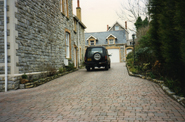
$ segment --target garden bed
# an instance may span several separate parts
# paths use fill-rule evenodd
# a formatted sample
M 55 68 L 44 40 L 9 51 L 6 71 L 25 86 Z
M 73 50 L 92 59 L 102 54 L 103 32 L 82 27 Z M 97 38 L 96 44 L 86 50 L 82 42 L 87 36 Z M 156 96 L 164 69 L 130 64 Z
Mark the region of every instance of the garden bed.
M 28 82 L 29 83 L 19 84 L 19 89 L 24 89 L 36 87 L 46 83 L 57 78 L 61 77 L 62 76 L 70 73 L 79 70 L 77 69 L 70 71 L 62 73 L 61 73 L 51 76 L 43 78 Z
M 163 90 L 164 92 L 165 90 L 165 94 L 166 93 L 172 98 L 182 105 L 184 108 L 185 106 L 185 98 L 183 97 L 181 97 L 175 94 L 175 92 L 171 91 L 166 85 L 165 87 L 164 81 L 156 79 L 153 79 L 150 77 L 138 74 L 135 74 L 131 72 L 128 65 L 126 64 L 127 69 L 128 73 L 130 76 L 139 77 L 143 79 L 146 79 L 153 82 L 158 84 Z

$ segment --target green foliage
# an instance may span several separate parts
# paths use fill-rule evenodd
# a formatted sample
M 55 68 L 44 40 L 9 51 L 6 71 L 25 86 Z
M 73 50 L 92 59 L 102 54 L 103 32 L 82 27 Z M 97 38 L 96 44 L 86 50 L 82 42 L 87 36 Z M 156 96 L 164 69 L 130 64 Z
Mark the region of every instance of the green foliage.
M 141 18 L 140 15 L 136 21 L 137 22 L 133 24 L 135 25 L 137 30 L 142 27 L 143 23 Z
M 148 76 L 152 78 L 153 79 L 157 78 L 156 77 L 153 73 L 154 72 L 148 72 Z
M 185 89 L 185 82 L 184 83 L 185 75 L 185 27 L 185 22 L 184 24 L 185 16 L 185 1 L 179 0 L 152 0 L 151 3 L 151 11 L 150 9 L 151 16 L 150 29 L 149 33 L 150 46 L 153 51 L 153 52 L 156 57 L 156 61 L 160 62 L 161 66 L 158 70 L 162 75 L 167 77 L 171 80 L 166 80 L 167 84 L 170 86 L 177 88 L 176 91 L 179 92 L 177 89 Z M 183 90 L 185 96 L 185 90 L 184 91 Z
M 142 21 L 142 26 L 145 27 L 149 25 L 149 22 L 147 16 L 143 22 Z
M 25 72 L 22 76 L 22 79 L 27 79 L 27 76 Z
M 64 67 L 60 67 L 59 69 L 59 73 L 62 73 L 66 71 L 66 68 Z
M 150 36 L 148 33 L 146 35 L 142 36 L 140 40 L 137 42 L 139 43 L 138 48 L 140 48 L 151 47 Z
M 128 65 L 131 72 L 134 73 L 138 73 L 138 69 L 137 66 L 134 65 L 134 59 L 132 58 L 128 59 L 127 60 L 127 65 Z
M 71 71 L 75 69 L 74 67 L 74 63 L 69 62 L 69 64 L 70 65 L 66 66 L 66 70 L 69 71 Z
M 145 27 L 149 25 L 149 22 L 147 16 L 144 21 L 142 20 L 140 16 L 139 16 L 135 23 L 134 24 L 137 30 L 138 30 L 142 27 Z
M 134 62 L 134 59 L 132 58 L 128 59 L 127 58 L 127 63 L 129 66 L 133 66 Z
M 165 78 L 165 85 L 167 86 L 177 94 L 179 95 L 183 95 L 183 91 L 184 92 L 182 88 L 180 86 L 181 83 L 178 81 L 174 81 L 173 79 Z
M 127 60 L 131 58 L 133 58 L 133 52 L 129 52 L 131 53 L 128 53 L 127 58 Z

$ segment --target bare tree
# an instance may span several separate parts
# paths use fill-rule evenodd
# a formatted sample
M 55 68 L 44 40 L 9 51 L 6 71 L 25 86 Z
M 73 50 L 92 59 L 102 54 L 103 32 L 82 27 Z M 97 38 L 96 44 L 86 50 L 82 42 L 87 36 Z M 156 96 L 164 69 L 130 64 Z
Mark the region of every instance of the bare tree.
M 150 19 L 149 15 L 148 8 L 150 1 L 151 0 L 127 0 L 127 1 L 121 4 L 121 8 L 122 7 L 120 12 L 117 12 L 118 16 L 123 20 L 125 20 L 129 22 L 134 24 L 139 16 L 141 16 L 143 18 L 148 17 L 148 19 Z M 127 28 L 131 31 L 137 32 L 136 31 L 136 29 L 134 28 Z

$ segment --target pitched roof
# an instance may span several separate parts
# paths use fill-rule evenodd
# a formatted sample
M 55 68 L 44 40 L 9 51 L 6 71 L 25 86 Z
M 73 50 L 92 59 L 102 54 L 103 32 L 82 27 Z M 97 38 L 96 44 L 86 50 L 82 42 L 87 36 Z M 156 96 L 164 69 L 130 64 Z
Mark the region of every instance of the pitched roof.
M 98 32 L 85 33 L 86 46 L 87 44 L 88 46 L 88 41 L 86 40 L 90 39 L 88 38 L 92 36 L 96 38 L 97 38 L 97 40 L 96 44 L 99 45 L 107 44 L 107 37 L 111 35 L 114 35 L 116 38 L 116 44 L 125 44 L 127 43 L 126 38 L 125 30 L 120 30 L 118 31 L 112 31 Z
M 110 27 L 108 31 L 111 31 L 113 27 L 117 24 L 126 31 L 128 32 L 129 31 L 125 29 L 120 23 L 116 21 L 115 24 L 114 24 Z
M 111 34 L 105 39 L 107 39 L 112 36 L 112 37 L 117 38 L 117 37 Z
M 88 41 L 91 37 L 95 39 L 95 40 L 99 40 L 97 38 L 92 35 L 87 38 Z

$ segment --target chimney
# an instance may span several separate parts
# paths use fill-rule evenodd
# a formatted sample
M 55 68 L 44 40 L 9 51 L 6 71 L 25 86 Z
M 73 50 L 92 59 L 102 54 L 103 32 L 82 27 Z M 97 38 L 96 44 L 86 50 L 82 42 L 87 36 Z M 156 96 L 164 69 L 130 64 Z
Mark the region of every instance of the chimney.
M 109 25 L 107 25 L 107 32 L 109 29 Z
M 77 7 L 80 7 L 79 2 L 79 0 L 77 0 Z
M 79 0 L 77 0 L 77 6 L 76 11 L 76 15 L 81 22 L 81 11 L 80 4 Z
M 125 29 L 127 29 L 127 21 L 125 21 Z

